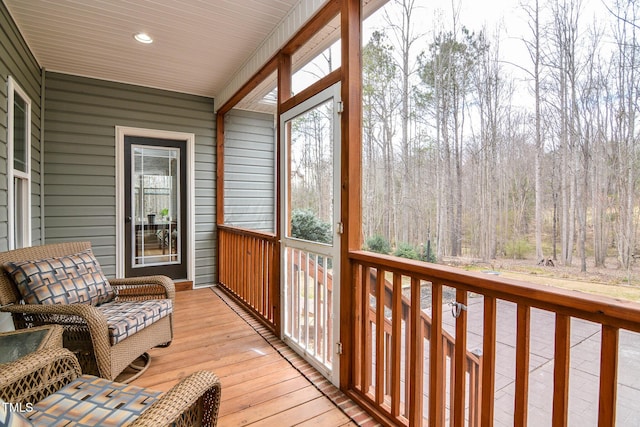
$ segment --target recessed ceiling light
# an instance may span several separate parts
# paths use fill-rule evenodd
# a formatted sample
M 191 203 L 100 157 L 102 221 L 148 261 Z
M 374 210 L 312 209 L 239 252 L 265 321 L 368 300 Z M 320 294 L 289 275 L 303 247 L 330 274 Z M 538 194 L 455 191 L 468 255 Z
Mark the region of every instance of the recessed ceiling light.
M 153 40 L 148 34 L 144 33 L 141 32 L 134 35 L 135 40 L 136 40 L 141 43 L 148 44 L 152 43 L 154 41 Z

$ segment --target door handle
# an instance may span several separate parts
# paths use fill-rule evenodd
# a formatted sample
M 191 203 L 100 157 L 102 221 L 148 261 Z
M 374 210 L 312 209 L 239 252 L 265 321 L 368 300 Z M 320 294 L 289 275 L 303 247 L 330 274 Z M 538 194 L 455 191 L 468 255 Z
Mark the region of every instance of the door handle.
M 132 217 L 131 216 L 128 216 L 125 218 L 125 222 L 130 223 L 132 221 Z

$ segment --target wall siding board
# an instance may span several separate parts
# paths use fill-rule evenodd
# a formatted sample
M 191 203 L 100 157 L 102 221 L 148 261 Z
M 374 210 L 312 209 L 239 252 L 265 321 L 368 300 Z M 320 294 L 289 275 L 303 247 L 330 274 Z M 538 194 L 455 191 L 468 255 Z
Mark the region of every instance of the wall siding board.
M 86 87 L 79 91 L 76 82 L 76 76 L 60 74 L 60 78 L 51 86 L 51 90 L 72 94 L 81 97 L 86 95 L 90 96 L 90 100 L 86 102 L 90 105 L 101 105 L 117 100 L 112 106 L 116 108 L 138 111 L 142 109 L 162 114 L 166 108 L 173 112 L 171 116 L 184 118 L 193 117 L 190 112 L 195 104 L 199 103 L 206 106 L 210 104 L 210 98 L 202 97 L 198 100 L 189 95 L 135 86 L 146 91 L 144 101 L 138 97 L 139 91 L 129 91 L 128 87 L 133 86 L 105 80 L 96 80 L 92 87 Z M 167 93 L 173 93 L 177 98 L 167 97 Z M 204 106 L 199 112 L 203 114 L 206 110 Z M 198 110 L 192 112 L 198 115 Z M 121 101 L 127 101 L 124 105 Z M 96 99 L 102 100 L 98 103 Z
M 74 175 L 56 175 L 51 177 L 47 177 L 47 184 L 53 186 L 71 186 L 76 185 L 78 181 L 82 182 L 84 178 Z M 115 178 L 110 176 L 97 176 L 93 175 L 91 178 L 93 185 L 101 186 L 102 188 L 105 186 L 113 186 L 115 183 Z
M 52 175 L 58 174 L 71 175 L 75 175 L 77 180 L 81 177 L 85 177 L 90 178 L 94 176 L 107 176 L 114 177 L 115 171 L 115 166 L 98 166 L 100 165 L 89 166 L 81 164 L 75 165 L 75 168 L 69 168 L 64 164 L 46 164 L 45 167 L 45 179 L 46 181 L 50 173 Z M 45 163 L 47 157 L 48 151 L 45 151 Z M 114 186 L 115 184 L 115 177 L 114 179 Z M 45 191 L 46 193 L 46 186 Z
M 49 227 L 53 228 L 57 227 L 61 228 L 68 225 L 68 220 L 72 219 L 77 226 L 82 227 L 95 227 L 100 226 L 109 221 L 109 215 L 95 215 L 87 216 L 78 215 L 74 216 L 62 217 L 59 216 L 55 218 L 48 220 Z
M 269 190 L 273 188 L 273 183 L 264 182 L 260 183 L 261 182 L 242 182 L 236 181 L 229 184 L 229 189 L 240 190 L 253 190 L 258 189 L 264 191 Z
M 123 126 L 195 133 L 195 237 L 195 281 L 196 286 L 216 283 L 215 260 L 216 237 L 215 228 L 216 219 L 215 182 L 215 124 L 212 99 L 160 90 L 48 72 L 46 76 L 46 92 L 47 96 L 45 120 L 45 197 L 47 242 L 74 240 L 87 237 L 100 255 L 100 262 L 108 275 L 115 275 L 115 201 L 116 197 L 115 178 L 115 126 Z
M 258 156 L 254 157 L 237 157 L 234 159 L 230 159 L 230 163 L 224 167 L 226 171 L 228 165 L 230 173 L 237 172 L 246 172 L 247 168 L 256 167 L 255 173 L 268 175 L 272 173 L 270 169 L 273 163 L 273 159 Z M 246 150 L 243 156 L 250 156 L 258 151 L 253 152 Z M 231 157 L 232 153 L 229 153 L 229 157 Z
M 7 176 L 7 154 L 8 134 L 7 130 L 8 114 L 8 77 L 11 76 L 21 88 L 25 91 L 31 102 L 31 218 L 31 245 L 37 245 L 41 243 L 40 194 L 41 189 L 40 162 L 40 151 L 41 84 L 41 70 L 35 58 L 30 51 L 3 2 L 0 2 L 0 148 L 0 180 L 0 251 L 8 249 L 8 245 Z
M 275 214 L 274 210 L 275 190 L 275 132 L 273 115 L 269 114 L 250 112 L 236 109 L 229 112 L 225 117 L 225 169 L 224 173 L 225 197 L 225 214 L 224 223 L 231 225 L 263 231 L 273 232 L 275 228 Z
M 74 184 L 72 185 L 52 185 L 47 182 L 47 196 L 64 196 L 70 194 L 91 196 L 99 193 L 102 196 L 110 196 L 115 197 L 116 191 L 114 186 L 109 187 L 105 185 L 90 185 L 82 186 Z
M 61 144 L 65 144 L 67 143 L 80 149 L 90 151 L 104 147 L 104 149 L 109 149 L 113 147 L 112 138 L 108 135 L 103 136 L 93 135 L 89 139 L 87 135 L 79 134 L 69 134 L 66 128 L 62 131 L 54 131 L 48 128 L 46 129 L 47 141 L 55 142 Z
M 76 216 L 81 216 L 100 217 L 104 216 L 111 217 L 111 216 L 115 217 L 115 205 L 113 206 L 111 211 L 109 211 L 103 207 L 93 206 L 71 206 L 63 205 L 55 206 L 46 206 L 46 221 L 48 225 L 50 220 L 59 226 L 61 225 L 54 221 L 60 221 L 67 225 L 71 222 L 71 224 Z M 104 218 L 102 223 L 112 221 L 112 218 Z

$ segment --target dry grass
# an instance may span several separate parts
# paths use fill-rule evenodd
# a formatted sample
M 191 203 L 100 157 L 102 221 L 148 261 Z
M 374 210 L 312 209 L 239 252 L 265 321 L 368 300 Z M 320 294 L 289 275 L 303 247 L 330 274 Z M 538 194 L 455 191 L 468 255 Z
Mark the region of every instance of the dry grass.
M 628 300 L 640 302 L 640 263 L 632 265 L 631 270 L 618 269 L 614 259 L 608 260 L 605 267 L 596 268 L 592 265 L 587 265 L 587 272 L 581 272 L 579 265 L 567 266 L 557 264 L 553 267 L 539 266 L 535 260 L 521 260 L 497 259 L 490 262 L 483 262 L 467 259 L 448 259 L 447 264 L 458 266 L 467 270 L 479 271 L 488 270 L 499 272 L 502 277 L 510 278 L 540 284 L 590 293 Z M 580 264 L 578 259 L 574 264 Z

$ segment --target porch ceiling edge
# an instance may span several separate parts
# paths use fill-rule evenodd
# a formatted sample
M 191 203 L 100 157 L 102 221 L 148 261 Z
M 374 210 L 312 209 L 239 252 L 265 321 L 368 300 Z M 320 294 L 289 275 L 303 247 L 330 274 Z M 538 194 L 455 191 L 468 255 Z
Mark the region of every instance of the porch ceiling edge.
M 328 0 L 300 0 L 296 6 L 290 10 L 285 17 L 256 50 L 253 54 L 225 85 L 224 89 L 214 97 L 215 101 L 214 109 L 217 111 L 219 107 L 225 104 L 245 83 L 251 79 L 260 68 L 270 60 L 277 51 L 285 45 L 288 41 L 309 19 L 315 15 Z

